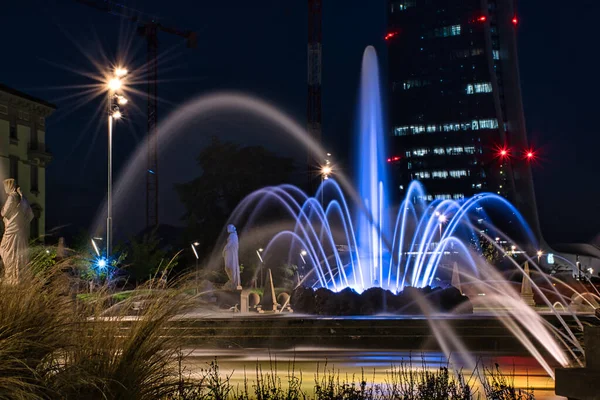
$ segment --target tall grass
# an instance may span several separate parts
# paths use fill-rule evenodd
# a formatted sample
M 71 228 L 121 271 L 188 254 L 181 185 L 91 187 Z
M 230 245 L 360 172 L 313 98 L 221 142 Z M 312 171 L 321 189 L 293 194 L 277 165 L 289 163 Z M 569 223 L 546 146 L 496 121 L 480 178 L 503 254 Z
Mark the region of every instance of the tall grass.
M 370 379 L 364 372 L 359 376 L 342 376 L 339 371 L 326 365 L 321 369 L 318 365 L 311 391 L 303 389 L 301 372 L 296 371 L 293 363 L 289 364 L 287 373 L 283 377 L 278 374 L 276 366 L 272 364 L 270 371 L 264 371 L 257 365 L 255 379 L 249 378 L 245 373 L 243 383 L 234 387 L 231 381 L 231 375 L 221 375 L 218 364 L 214 359 L 203 372 L 195 384 L 189 382 L 185 390 L 171 395 L 167 399 L 186 400 L 203 400 L 207 399 L 226 400 L 417 400 L 534 400 L 533 391 L 516 389 L 498 369 L 482 369 L 483 375 L 473 374 L 468 378 L 460 371 L 453 371 L 447 366 L 431 369 L 424 366 L 416 369 L 404 363 L 392 367 L 387 371 L 383 383 L 376 383 L 374 374 Z
M 68 269 L 78 260 L 68 259 L 49 269 L 30 268 L 38 273 L 25 276 L 22 284 L 15 286 L 0 284 L 0 399 L 160 399 L 174 392 L 180 385 L 176 365 L 180 334 L 170 332 L 169 320 L 190 306 L 190 299 L 174 288 L 165 289 L 162 281 L 152 281 L 115 306 L 112 294 L 107 288 L 102 288 L 92 301 L 80 302 L 70 290 Z M 127 316 L 135 303 L 144 305 L 136 319 Z
M 185 357 L 180 350 L 186 330 L 169 322 L 172 318 L 184 312 L 196 301 L 187 294 L 183 282 L 172 282 L 170 287 L 165 287 L 164 281 L 158 278 L 131 292 L 129 296 L 115 305 L 114 294 L 106 286 L 82 302 L 72 290 L 70 270 L 80 260 L 68 259 L 51 268 L 30 268 L 38 273 L 25 277 L 23 284 L 14 286 L 0 284 L 0 399 L 37 400 L 61 399 L 147 400 L 163 399 L 182 400 L 301 400 L 305 399 L 326 400 L 435 400 L 439 399 L 466 400 L 481 398 L 496 400 L 532 400 L 532 392 L 519 392 L 497 369 L 485 370 L 482 376 L 483 393 L 473 393 L 472 382 L 460 373 L 455 374 L 446 367 L 436 370 L 424 368 L 416 371 L 403 363 L 388 370 L 385 383 L 376 383 L 374 378 L 342 376 L 332 368 L 319 369 L 312 385 L 304 386 L 302 373 L 290 362 L 286 375 L 279 375 L 276 363 L 265 371 L 257 365 L 254 378 L 246 377 L 243 384 L 235 386 L 231 383 L 231 376 L 222 373 L 216 360 L 208 365 L 195 380 L 185 375 L 184 364 Z M 135 317 L 128 316 L 135 305 L 139 310 Z

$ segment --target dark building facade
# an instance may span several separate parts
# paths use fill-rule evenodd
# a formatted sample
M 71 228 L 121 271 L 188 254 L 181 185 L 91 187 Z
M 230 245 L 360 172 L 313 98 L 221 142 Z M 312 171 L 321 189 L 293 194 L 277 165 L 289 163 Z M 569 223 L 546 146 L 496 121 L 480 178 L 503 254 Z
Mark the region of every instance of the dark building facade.
M 428 199 L 462 199 L 480 192 L 491 192 L 500 194 L 515 204 L 529 222 L 536 236 L 541 239 L 533 189 L 528 145 L 522 106 L 517 58 L 516 35 L 519 21 L 514 6 L 514 0 L 390 0 L 388 4 L 388 71 L 390 95 L 389 109 L 391 133 L 389 160 L 398 194 L 401 198 L 410 180 L 420 180 L 429 192 Z

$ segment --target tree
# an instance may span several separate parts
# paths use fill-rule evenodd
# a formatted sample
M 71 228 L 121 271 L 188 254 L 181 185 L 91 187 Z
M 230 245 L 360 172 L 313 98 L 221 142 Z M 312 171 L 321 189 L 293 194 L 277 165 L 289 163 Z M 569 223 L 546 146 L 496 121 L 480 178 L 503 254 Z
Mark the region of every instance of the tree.
M 249 194 L 263 187 L 287 182 L 293 170 L 293 162 L 291 158 L 281 157 L 260 146 L 252 146 L 242 147 L 233 143 L 213 137 L 210 145 L 201 151 L 197 159 L 198 164 L 202 170 L 201 176 L 187 183 L 176 185 L 176 190 L 186 209 L 183 219 L 187 222 L 187 239 L 200 242 L 201 250 L 206 251 L 212 249 L 222 229 L 228 218 L 237 205 Z
M 501 256 L 498 248 L 485 237 L 482 235 L 477 235 L 472 238 L 471 242 L 471 246 L 475 252 L 485 259 L 490 265 L 495 265 L 501 260 Z
M 176 266 L 176 260 L 170 263 L 171 259 L 168 255 L 168 251 L 161 245 L 161 239 L 159 238 L 155 229 L 144 233 L 140 236 L 131 238 L 127 246 L 127 254 L 125 259 L 126 271 L 135 283 L 139 283 L 153 277 L 162 268 L 168 267 L 172 268 Z

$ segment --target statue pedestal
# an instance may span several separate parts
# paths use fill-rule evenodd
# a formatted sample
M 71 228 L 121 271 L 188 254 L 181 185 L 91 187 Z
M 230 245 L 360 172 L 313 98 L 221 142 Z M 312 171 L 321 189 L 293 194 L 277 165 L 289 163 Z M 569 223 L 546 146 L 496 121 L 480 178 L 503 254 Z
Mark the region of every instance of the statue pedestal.
M 533 294 L 521 294 L 521 298 L 527 305 L 531 307 L 535 307 L 536 305 L 535 301 L 534 300 Z
M 241 286 L 238 286 L 238 290 L 240 298 L 239 305 L 240 303 L 240 312 L 245 313 L 249 312 L 249 300 L 248 300 L 250 292 L 249 290 L 242 290 Z

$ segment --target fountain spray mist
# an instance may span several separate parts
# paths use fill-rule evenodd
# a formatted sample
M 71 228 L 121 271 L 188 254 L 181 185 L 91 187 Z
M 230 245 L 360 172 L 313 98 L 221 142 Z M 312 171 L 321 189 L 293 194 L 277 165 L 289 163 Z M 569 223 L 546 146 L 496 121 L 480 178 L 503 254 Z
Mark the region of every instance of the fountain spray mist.
M 383 230 L 384 212 L 388 205 L 384 189 L 387 185 L 386 175 L 384 134 L 381 101 L 378 61 L 374 47 L 369 46 L 364 50 L 362 65 L 360 93 L 360 113 L 359 152 L 357 152 L 358 176 L 358 186 L 359 194 L 370 216 L 358 213 L 358 234 L 359 257 L 363 260 L 363 276 L 368 277 L 368 286 L 381 286 L 383 279 L 383 253 L 384 249 L 383 238 L 387 233 Z

